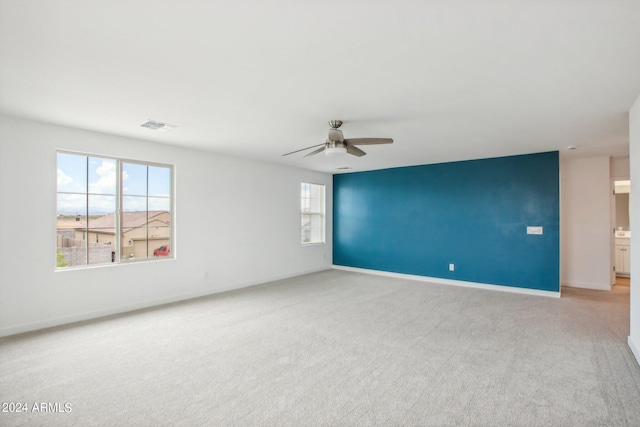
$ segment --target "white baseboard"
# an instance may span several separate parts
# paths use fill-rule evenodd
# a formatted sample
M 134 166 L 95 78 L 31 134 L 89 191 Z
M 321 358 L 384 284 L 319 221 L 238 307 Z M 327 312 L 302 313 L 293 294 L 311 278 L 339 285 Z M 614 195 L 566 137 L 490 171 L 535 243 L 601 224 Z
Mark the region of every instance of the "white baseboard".
M 577 282 L 562 282 L 562 286 L 577 288 L 596 290 L 612 291 L 612 286 L 609 284 L 595 283 Z
M 406 279 L 424 282 L 441 284 L 481 289 L 507 292 L 548 297 L 560 298 L 560 292 L 548 291 L 524 288 L 480 283 L 455 280 L 431 277 L 397 273 L 342 266 L 338 265 L 333 265 L 334 269 L 377 275 L 381 276 Z
M 640 366 L 640 347 L 635 344 L 630 335 L 628 338 L 628 344 L 638 363 Z
M 330 267 L 322 268 L 271 277 L 213 288 L 207 288 L 192 292 L 181 294 L 119 306 L 112 307 L 86 312 L 78 313 L 66 316 L 57 317 L 19 325 L 0 328 L 0 337 L 2 337 L 54 327 L 83 321 L 96 319 L 107 316 L 129 312 L 141 309 L 159 306 L 172 303 L 244 288 L 270 282 L 322 271 L 330 269 Z

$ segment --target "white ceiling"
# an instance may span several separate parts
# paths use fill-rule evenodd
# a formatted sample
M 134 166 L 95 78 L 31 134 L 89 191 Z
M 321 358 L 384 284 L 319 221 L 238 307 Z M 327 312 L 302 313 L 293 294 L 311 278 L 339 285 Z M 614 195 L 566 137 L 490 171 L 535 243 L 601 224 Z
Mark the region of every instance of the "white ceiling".
M 0 0 L 0 111 L 9 115 L 327 172 L 343 166 L 364 170 L 567 149 L 570 144 L 579 147 L 565 156 L 628 155 L 628 111 L 640 93 L 640 0 L 415 1 L 411 0 L 240 1 L 148 0 Z M 321 155 L 303 158 L 304 152 L 282 158 L 283 153 L 325 142 L 330 119 L 342 119 L 345 138 L 393 137 L 394 145 L 361 147 L 369 154 L 361 158 L 347 156 L 334 159 Z M 139 126 L 149 118 L 177 125 L 175 131 L 160 133 Z

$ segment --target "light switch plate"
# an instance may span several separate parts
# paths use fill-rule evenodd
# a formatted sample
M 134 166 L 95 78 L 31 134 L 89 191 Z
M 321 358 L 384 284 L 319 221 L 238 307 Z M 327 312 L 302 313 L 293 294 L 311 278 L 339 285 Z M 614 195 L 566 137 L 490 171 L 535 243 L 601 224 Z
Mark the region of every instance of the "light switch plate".
M 531 234 L 542 235 L 543 233 L 543 227 L 539 226 L 527 226 L 527 234 Z

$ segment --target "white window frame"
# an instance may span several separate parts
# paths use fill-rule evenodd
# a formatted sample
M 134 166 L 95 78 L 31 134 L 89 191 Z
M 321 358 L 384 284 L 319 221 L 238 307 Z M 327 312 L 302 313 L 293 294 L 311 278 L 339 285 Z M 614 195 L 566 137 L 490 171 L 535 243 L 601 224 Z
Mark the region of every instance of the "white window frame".
M 306 182 L 301 182 L 300 187 L 300 240 L 302 245 L 314 245 L 326 243 L 326 189 L 324 184 L 318 184 Z M 315 227 L 319 234 L 319 238 L 314 240 L 311 236 L 314 236 L 311 217 L 319 218 L 319 227 Z M 313 192 L 312 188 L 316 188 L 319 192 L 319 197 L 317 198 L 311 196 Z M 309 217 L 309 227 L 305 227 L 305 217 Z M 308 234 L 309 238 L 308 242 L 304 237 Z M 320 203 L 314 203 L 313 200 L 318 200 Z M 317 205 L 317 210 L 312 207 Z
M 65 150 L 56 150 L 56 154 L 66 154 L 90 158 L 112 160 L 116 162 L 115 227 L 114 239 L 116 256 L 113 262 L 107 263 L 74 265 L 65 267 L 57 267 L 58 250 L 56 237 L 56 258 L 55 271 L 61 271 L 100 267 L 161 260 L 175 259 L 175 222 L 174 218 L 175 206 L 175 165 L 121 158 L 105 155 Z M 153 167 L 169 168 L 170 173 L 169 218 L 169 238 L 170 252 L 169 256 L 151 257 L 147 254 L 147 258 L 130 259 L 124 260 L 121 255 L 123 246 L 122 237 L 123 226 L 122 221 L 122 207 L 124 194 L 122 164 L 132 164 Z M 86 193 L 58 191 L 56 186 L 56 218 L 58 217 L 57 204 L 58 194 L 80 194 L 88 197 L 93 194 L 89 190 L 87 181 Z M 85 217 L 88 219 L 89 207 L 87 202 Z M 88 220 L 86 230 L 83 231 L 83 236 L 88 230 Z M 56 170 L 58 170 L 58 161 L 56 157 Z M 146 211 L 150 213 L 148 201 Z M 147 195 L 143 197 L 156 197 Z M 90 238 L 87 233 L 86 239 Z M 147 235 L 147 246 L 149 239 Z M 56 234 L 59 232 L 56 227 Z M 88 247 L 84 250 L 88 251 Z

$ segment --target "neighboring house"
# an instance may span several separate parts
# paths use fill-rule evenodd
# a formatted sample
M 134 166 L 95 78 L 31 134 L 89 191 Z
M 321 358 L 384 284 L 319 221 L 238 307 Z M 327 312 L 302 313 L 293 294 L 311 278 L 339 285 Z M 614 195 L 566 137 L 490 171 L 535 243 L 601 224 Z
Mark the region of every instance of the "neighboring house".
M 161 246 L 170 244 L 170 213 L 166 211 L 136 211 L 134 212 L 124 212 L 121 217 L 123 233 L 122 238 L 122 251 L 120 255 L 122 259 L 146 258 L 153 256 L 153 250 Z M 100 248 L 109 247 L 110 260 L 115 257 L 116 245 L 116 214 L 112 213 L 93 219 L 89 217 L 88 226 L 84 220 L 74 220 L 59 219 L 57 231 L 58 235 L 58 248 L 67 247 L 81 247 Z M 65 253 L 69 265 L 76 265 L 73 261 L 67 258 L 67 254 Z M 98 263 L 110 262 L 107 260 L 102 260 Z
M 66 238 L 73 239 L 75 238 L 75 230 L 79 228 L 86 228 L 86 220 L 79 216 L 73 217 L 66 216 L 66 217 L 61 216 L 57 218 L 57 222 L 56 227 L 58 236 L 62 236 Z M 59 240 L 58 247 L 64 246 Z

